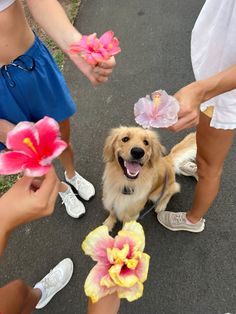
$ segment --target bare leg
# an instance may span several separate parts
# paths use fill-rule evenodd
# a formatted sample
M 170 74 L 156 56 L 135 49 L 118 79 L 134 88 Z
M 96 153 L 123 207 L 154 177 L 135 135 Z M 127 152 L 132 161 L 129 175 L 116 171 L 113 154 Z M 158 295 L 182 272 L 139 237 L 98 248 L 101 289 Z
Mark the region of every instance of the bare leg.
M 199 180 L 196 186 L 192 207 L 187 213 L 188 220 L 195 223 L 201 219 L 207 212 L 214 200 L 218 192 L 223 168 L 224 161 L 231 146 L 235 130 L 228 130 L 216 129 L 210 126 L 210 119 L 205 114 L 201 113 L 200 118 L 200 122 L 197 128 L 197 163 Z
M 41 297 L 41 291 L 38 289 L 34 289 L 26 284 L 20 280 L 16 280 L 11 282 L 0 289 L 0 312 L 10 314 L 30 314 L 35 308 Z
M 106 296 L 96 303 L 93 304 L 89 299 L 88 306 L 88 314 L 117 314 L 120 306 L 120 300 L 118 297 L 116 293 L 114 293 L 114 294 Z
M 8 132 L 12 130 L 15 126 L 15 125 L 10 122 L 6 120 L 0 119 L 0 142 L 5 143 L 6 141 L 7 136 Z
M 74 159 L 73 155 L 74 157 L 72 146 L 70 142 L 70 120 L 68 119 L 59 123 L 61 135 L 61 139 L 65 141 L 68 145 L 68 146 L 65 151 L 61 154 L 59 158 L 61 163 L 65 170 L 68 178 L 72 178 L 75 174 Z

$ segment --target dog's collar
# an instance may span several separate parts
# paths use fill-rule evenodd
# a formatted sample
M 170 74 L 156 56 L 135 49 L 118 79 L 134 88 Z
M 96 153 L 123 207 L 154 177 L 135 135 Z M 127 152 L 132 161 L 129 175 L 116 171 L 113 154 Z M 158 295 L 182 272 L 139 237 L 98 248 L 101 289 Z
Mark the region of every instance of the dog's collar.
M 122 194 L 126 195 L 130 195 L 134 194 L 134 188 L 128 187 L 129 186 L 124 186 L 122 190 Z

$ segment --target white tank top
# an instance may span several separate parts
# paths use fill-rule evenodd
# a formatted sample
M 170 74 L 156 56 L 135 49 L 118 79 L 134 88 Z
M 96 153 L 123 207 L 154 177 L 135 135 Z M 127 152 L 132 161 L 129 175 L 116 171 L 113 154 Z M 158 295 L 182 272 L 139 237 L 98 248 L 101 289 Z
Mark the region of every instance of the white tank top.
M 16 1 L 17 0 L 0 0 L 0 12 L 4 10 L 9 7 L 12 3 Z

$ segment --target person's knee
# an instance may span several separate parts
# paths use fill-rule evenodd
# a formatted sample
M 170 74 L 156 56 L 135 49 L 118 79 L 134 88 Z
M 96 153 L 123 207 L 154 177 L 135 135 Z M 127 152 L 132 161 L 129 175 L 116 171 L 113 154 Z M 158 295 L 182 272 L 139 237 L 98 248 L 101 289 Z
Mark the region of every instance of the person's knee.
M 214 164 L 214 162 L 208 160 L 201 156 L 197 156 L 196 163 L 197 161 L 197 167 L 198 177 L 204 179 L 219 180 L 221 177 L 223 169 L 223 163 L 222 165 L 216 164 Z

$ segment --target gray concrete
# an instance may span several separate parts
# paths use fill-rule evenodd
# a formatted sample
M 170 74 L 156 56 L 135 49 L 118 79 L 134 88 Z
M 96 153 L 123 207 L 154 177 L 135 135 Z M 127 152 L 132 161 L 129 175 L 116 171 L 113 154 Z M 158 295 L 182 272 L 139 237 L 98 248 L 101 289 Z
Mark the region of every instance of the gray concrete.
M 72 130 L 73 143 L 75 147 L 76 165 L 80 172 L 95 184 L 97 191 L 96 197 L 86 204 L 87 214 L 80 220 L 70 219 L 58 200 L 56 211 L 52 217 L 35 222 L 18 230 L 12 237 L 1 263 L 0 279 L 1 285 L 15 278 L 21 278 L 32 284 L 42 277 L 51 267 L 67 255 L 73 259 L 75 266 L 74 275 L 70 283 L 41 313 L 60 313 L 73 314 L 86 312 L 86 301 L 83 291 L 83 283 L 93 262 L 82 254 L 81 243 L 86 234 L 104 220 L 106 213 L 102 210 L 101 193 L 101 178 L 103 170 L 102 157 L 102 147 L 109 128 L 121 125 L 133 125 L 133 105 L 138 98 L 158 88 L 162 88 L 171 93 L 193 79 L 191 67 L 189 46 L 191 30 L 204 0 L 177 1 L 171 0 L 119 0 L 83 0 L 76 25 L 84 35 L 96 31 L 100 34 L 109 29 L 113 29 L 121 41 L 122 54 L 117 57 L 117 67 L 109 84 L 96 88 L 91 87 L 85 78 L 68 61 L 65 66 L 65 75 L 78 106 L 78 113 L 73 117 Z M 235 240 L 236 236 L 235 225 L 235 190 L 236 150 L 234 146 L 226 162 L 221 192 L 207 216 L 206 230 L 202 234 L 172 233 L 159 225 L 154 214 L 147 215 L 142 223 L 146 233 L 146 250 L 151 256 L 149 278 L 145 285 L 145 291 L 142 299 L 131 304 L 123 302 L 119 313 L 128 314 L 211 314 L 236 313 L 236 250 Z M 174 197 L 168 206 L 169 210 L 186 210 L 191 203 L 195 182 L 189 178 L 177 178 L 182 185 L 182 192 Z M 173 134 L 162 130 L 162 141 L 168 149 L 186 134 Z

